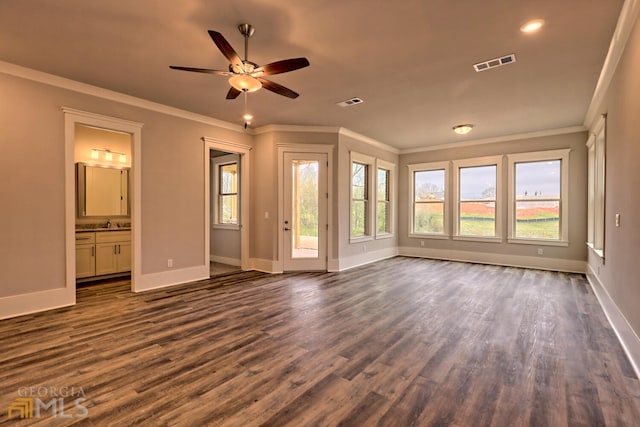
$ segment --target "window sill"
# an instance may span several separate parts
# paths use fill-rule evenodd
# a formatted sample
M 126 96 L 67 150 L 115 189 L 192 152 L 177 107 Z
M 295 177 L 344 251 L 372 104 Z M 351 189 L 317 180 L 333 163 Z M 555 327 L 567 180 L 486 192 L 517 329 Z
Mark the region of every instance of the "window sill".
M 587 245 L 595 255 L 597 255 L 600 259 L 604 259 L 604 251 L 600 249 L 596 249 L 593 243 L 588 242 Z
M 502 237 L 493 237 L 471 236 L 453 236 L 453 240 L 464 241 L 481 242 L 496 243 L 500 243 L 503 241 Z
M 212 229 L 218 229 L 223 230 L 221 229 L 228 230 L 240 230 L 240 225 L 236 224 L 212 224 Z
M 548 246 L 569 247 L 569 241 L 555 240 L 531 239 L 509 238 L 507 243 L 516 244 L 523 244 L 544 246 Z
M 349 242 L 350 244 L 354 244 L 363 242 L 372 241 L 373 239 L 373 237 L 369 235 L 365 236 L 353 237 L 351 237 Z
M 451 237 L 449 235 L 439 234 L 426 234 L 412 233 L 407 236 L 411 238 L 426 239 L 436 239 L 447 240 Z
M 389 239 L 394 237 L 394 234 L 392 233 L 382 233 L 380 234 L 376 234 L 375 239 L 378 240 L 385 239 Z

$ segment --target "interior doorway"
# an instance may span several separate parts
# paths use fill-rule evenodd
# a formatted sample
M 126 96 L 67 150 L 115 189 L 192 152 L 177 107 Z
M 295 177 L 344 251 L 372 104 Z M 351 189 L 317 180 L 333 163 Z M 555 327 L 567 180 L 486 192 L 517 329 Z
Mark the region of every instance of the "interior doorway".
M 139 225 L 141 210 L 140 196 L 141 186 L 140 170 L 141 136 L 142 123 L 125 120 L 67 108 L 63 108 L 65 120 L 65 191 L 66 283 L 65 287 L 70 299 L 75 303 L 76 280 L 78 272 L 77 260 L 86 261 L 86 255 L 91 253 L 92 245 L 94 258 L 102 248 L 112 256 L 103 258 L 114 263 L 103 264 L 89 258 L 87 266 L 96 268 L 100 273 L 111 274 L 113 265 L 115 274 L 131 271 L 131 290 L 135 292 L 140 281 L 141 273 L 141 233 Z M 105 237 L 104 241 L 83 242 L 87 247 L 78 248 L 76 237 L 78 226 L 84 222 L 78 220 L 76 165 L 76 148 L 76 136 L 82 132 L 91 132 L 91 130 L 100 130 L 124 137 L 122 144 L 128 148 L 105 147 L 102 136 L 85 147 L 88 151 L 79 155 L 88 157 L 86 164 L 111 164 L 127 164 L 130 168 L 127 174 L 127 185 L 120 194 L 120 203 L 114 203 L 114 209 L 126 209 L 126 215 L 111 215 L 101 215 L 96 225 L 106 230 L 100 237 Z M 123 225 L 122 229 L 113 229 L 114 224 Z M 119 181 L 121 185 L 125 174 L 121 173 Z M 91 223 L 93 219 L 85 218 L 86 223 Z
M 234 271 L 250 269 L 249 248 L 250 224 L 248 214 L 250 210 L 250 180 L 251 146 L 207 137 L 203 137 L 204 147 L 204 195 L 205 233 L 204 258 L 205 264 L 210 266 L 210 275 L 216 275 Z
M 241 210 L 240 196 L 242 184 L 241 179 L 241 154 L 217 149 L 210 149 L 210 237 L 210 276 L 213 277 L 241 271 L 242 248 L 241 229 Z

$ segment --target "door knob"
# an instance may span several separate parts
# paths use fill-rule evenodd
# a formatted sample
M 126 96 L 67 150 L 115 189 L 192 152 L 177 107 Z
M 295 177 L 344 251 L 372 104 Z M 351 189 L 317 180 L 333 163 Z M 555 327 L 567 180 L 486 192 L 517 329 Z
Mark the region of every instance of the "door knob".
M 285 226 L 284 231 L 289 231 L 290 230 L 287 226 L 286 228 Z

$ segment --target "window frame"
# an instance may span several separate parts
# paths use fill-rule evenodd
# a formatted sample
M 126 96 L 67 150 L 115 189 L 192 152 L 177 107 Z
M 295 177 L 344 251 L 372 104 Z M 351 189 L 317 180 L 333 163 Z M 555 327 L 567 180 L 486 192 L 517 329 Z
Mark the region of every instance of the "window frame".
M 211 198 L 212 210 L 212 229 L 219 229 L 240 230 L 241 216 L 240 202 L 241 198 L 241 168 L 239 155 L 235 154 L 229 154 L 222 156 L 212 158 L 212 185 L 213 193 Z M 236 199 L 237 223 L 220 223 L 221 197 L 224 195 L 220 193 L 222 167 L 231 164 L 236 164 L 236 193 L 225 193 L 225 195 L 236 195 Z
M 396 164 L 380 159 L 376 159 L 375 170 L 375 224 L 375 239 L 382 239 L 394 237 L 395 232 L 395 190 L 395 176 Z M 383 232 L 378 232 L 378 204 L 381 202 L 378 198 L 378 174 L 381 169 L 387 172 L 387 198 L 385 202 L 387 205 L 387 231 Z
M 444 161 L 442 162 L 435 162 L 415 164 L 408 165 L 409 180 L 409 231 L 408 236 L 414 238 L 445 239 L 449 239 L 451 235 L 450 230 L 450 188 L 450 161 Z M 415 172 L 422 172 L 437 171 L 444 170 L 444 191 L 443 214 L 443 233 L 420 233 L 415 231 Z M 428 202 L 419 202 L 422 203 L 430 203 Z
M 375 235 L 373 227 L 375 224 L 375 192 L 372 198 L 372 183 L 375 182 L 373 174 L 375 169 L 375 159 L 376 158 L 352 151 L 350 152 L 349 173 L 349 197 L 350 201 L 349 218 L 349 229 L 350 243 L 354 243 L 373 240 Z M 355 236 L 352 234 L 353 230 L 353 209 L 354 205 L 353 190 L 353 167 L 354 163 L 366 166 L 365 199 L 362 199 L 365 203 L 364 220 L 365 220 L 364 235 L 360 236 Z M 361 202 L 361 198 L 356 200 Z
M 595 126 L 586 144 L 588 148 L 588 177 L 589 181 L 588 186 L 588 231 L 587 246 L 598 256 L 603 260 L 605 253 L 605 237 L 606 215 L 605 211 L 606 189 L 606 114 L 603 114 Z
M 569 203 L 568 196 L 570 159 L 569 158 L 570 149 L 555 150 L 510 154 L 507 155 L 508 168 L 508 222 L 507 239 L 508 243 L 527 244 L 553 246 L 568 246 L 569 242 Z M 517 164 L 522 163 L 529 163 L 551 161 L 555 161 L 559 159 L 561 163 L 560 178 L 560 195 L 559 200 L 560 210 L 559 239 L 529 238 L 515 237 L 516 213 L 516 173 L 515 169 Z
M 452 160 L 453 168 L 453 201 L 455 205 L 453 209 L 453 229 L 452 238 L 456 240 L 486 242 L 503 242 L 503 224 L 502 203 L 503 205 L 502 177 L 503 155 L 456 160 Z M 486 166 L 496 166 L 495 223 L 495 236 L 465 235 L 460 235 L 459 229 L 460 211 L 460 170 L 464 168 L 483 167 Z

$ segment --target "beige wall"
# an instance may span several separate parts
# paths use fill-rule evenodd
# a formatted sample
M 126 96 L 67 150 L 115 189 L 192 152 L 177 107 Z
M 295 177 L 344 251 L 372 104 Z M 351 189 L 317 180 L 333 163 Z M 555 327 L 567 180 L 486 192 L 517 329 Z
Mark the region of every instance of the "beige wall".
M 0 178 L 5 183 L 2 188 L 3 207 L 9 205 L 10 209 L 3 208 L 0 219 L 4 229 L 0 246 L 0 297 L 65 287 L 65 199 L 64 120 L 62 106 L 143 123 L 142 136 L 142 176 L 141 211 L 142 245 L 141 274 L 168 272 L 167 259 L 174 259 L 173 270 L 205 265 L 204 182 L 204 161 L 203 136 L 251 145 L 252 140 L 249 135 L 112 101 L 11 76 L 0 73 Z
M 434 162 L 517 153 L 551 150 L 567 148 L 571 149 L 569 164 L 569 247 L 542 246 L 545 254 L 539 257 L 586 261 L 586 246 L 587 166 L 586 132 L 576 133 L 480 145 L 400 155 L 400 186 L 399 209 L 400 221 L 399 246 L 420 248 L 420 240 L 424 241 L 425 249 L 452 250 L 511 255 L 537 256 L 537 245 L 506 243 L 507 231 L 507 183 L 508 177 L 506 159 L 503 163 L 502 210 L 504 220 L 502 233 L 504 241 L 500 243 L 476 242 L 453 240 L 442 240 L 408 237 L 409 199 L 408 165 L 427 162 Z
M 640 187 L 640 135 L 637 125 L 640 114 L 640 27 L 640 20 L 637 20 L 605 98 L 597 112 L 607 114 L 606 145 L 606 192 L 605 215 L 605 257 L 604 261 L 590 251 L 589 264 L 613 300 L 634 330 L 636 335 L 640 337 L 640 289 L 637 266 L 640 259 L 640 221 L 638 217 L 640 210 L 640 199 L 638 195 Z M 621 214 L 620 228 L 615 227 L 615 213 Z

